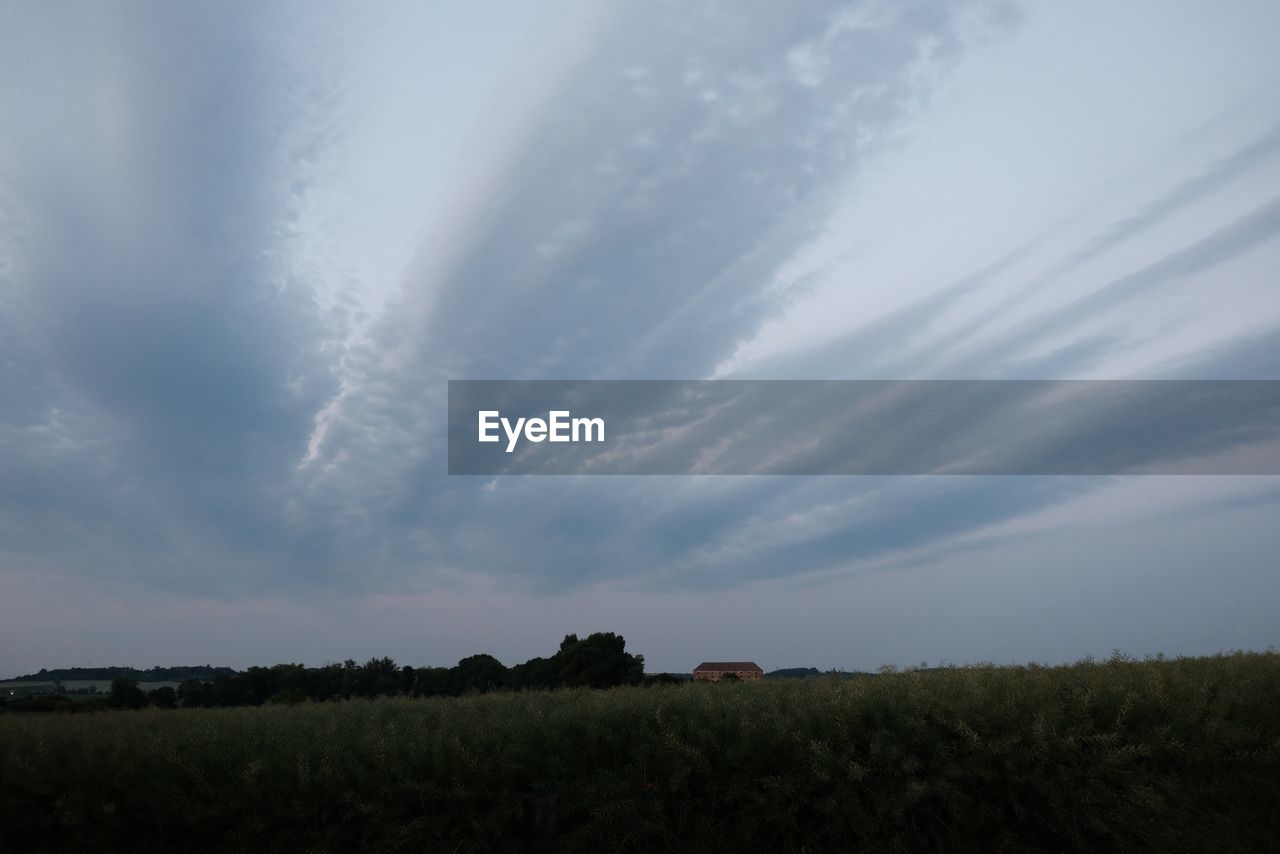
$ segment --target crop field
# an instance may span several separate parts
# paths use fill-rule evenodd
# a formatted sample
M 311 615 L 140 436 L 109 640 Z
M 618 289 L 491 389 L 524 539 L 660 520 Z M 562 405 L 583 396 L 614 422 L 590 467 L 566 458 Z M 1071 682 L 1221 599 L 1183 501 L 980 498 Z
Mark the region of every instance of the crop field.
M 384 699 L 236 708 L 0 715 L 0 850 L 421 850 L 454 852 L 522 850 L 530 795 L 553 825 L 541 851 L 1269 851 L 1280 838 L 1280 656 L 1270 651 L 1193 659 L 1092 662 L 1060 667 L 972 667 L 883 674 L 869 677 L 491 694 L 456 698 Z

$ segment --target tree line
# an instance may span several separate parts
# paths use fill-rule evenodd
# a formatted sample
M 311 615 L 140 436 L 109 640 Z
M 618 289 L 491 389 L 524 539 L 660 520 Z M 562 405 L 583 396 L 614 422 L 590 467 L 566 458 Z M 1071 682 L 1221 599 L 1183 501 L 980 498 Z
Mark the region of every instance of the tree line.
M 645 677 L 643 656 L 626 652 L 623 636 L 610 632 L 593 634 L 581 639 L 575 634 L 566 635 L 557 652 L 549 657 L 538 657 L 509 668 L 489 654 L 476 654 L 463 659 L 452 667 L 427 667 L 399 666 L 390 658 L 371 659 L 362 665 L 352 660 L 313 668 L 294 663 L 251 668 L 238 672 L 220 672 L 211 679 L 188 678 L 175 689 L 165 686 L 145 693 L 133 679 L 115 679 L 106 703 L 114 708 L 239 706 L 393 696 L 453 696 L 502 690 L 531 690 L 571 687 L 605 688 L 676 680 L 664 675 Z
M 60 668 L 52 670 L 42 668 L 39 672 L 16 677 L 7 681 L 20 682 L 47 682 L 100 681 L 120 679 L 148 682 L 182 681 L 189 678 L 211 679 L 220 674 L 235 674 L 235 669 L 228 667 L 216 667 L 209 665 L 194 666 L 156 667 L 145 669 L 121 666 Z

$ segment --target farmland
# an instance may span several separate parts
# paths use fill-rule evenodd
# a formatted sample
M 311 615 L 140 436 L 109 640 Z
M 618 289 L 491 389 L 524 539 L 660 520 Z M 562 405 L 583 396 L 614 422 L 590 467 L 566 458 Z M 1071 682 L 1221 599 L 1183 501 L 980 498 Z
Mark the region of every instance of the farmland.
M 0 715 L 0 850 L 518 850 L 522 842 L 522 803 L 527 796 L 555 795 L 556 851 L 754 850 L 805 851 L 1247 851 L 1270 850 L 1280 830 L 1280 656 L 1272 652 L 1170 660 L 1086 662 L 1062 667 L 972 667 L 890 673 L 862 678 L 510 692 L 459 697 L 399 698 L 227 708 Z

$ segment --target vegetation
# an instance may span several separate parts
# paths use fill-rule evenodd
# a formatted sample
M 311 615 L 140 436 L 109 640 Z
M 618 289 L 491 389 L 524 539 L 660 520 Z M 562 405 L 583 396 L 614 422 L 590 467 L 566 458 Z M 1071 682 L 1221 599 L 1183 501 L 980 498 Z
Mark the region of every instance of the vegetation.
M 37 673 L 16 677 L 10 682 L 109 681 L 117 679 L 125 679 L 137 682 L 178 682 L 191 678 L 208 680 L 220 675 L 233 675 L 236 671 L 229 667 L 204 666 L 154 667 L 144 670 L 129 667 L 113 666 L 105 667 L 42 669 Z
M 20 702 L 0 700 L 0 710 L 35 711 L 90 711 L 98 708 L 139 709 L 149 704 L 160 708 L 237 706 L 398 696 L 416 697 L 449 696 L 504 690 L 548 689 L 568 687 L 605 688 L 643 683 L 666 684 L 676 680 L 663 673 L 645 678 L 643 656 L 626 653 L 624 637 L 613 633 L 594 633 L 581 640 L 576 634 L 566 635 L 557 652 L 549 658 L 536 658 L 510 669 L 488 654 L 469 655 L 453 667 L 400 667 L 390 658 L 372 659 L 360 666 L 353 660 L 311 669 L 300 664 L 279 664 L 269 667 L 251 667 L 241 673 L 229 668 L 208 668 L 210 678 L 188 677 L 176 689 L 166 686 L 149 689 L 128 677 L 113 678 L 109 694 L 102 698 L 88 697 L 74 705 L 57 701 L 56 695 L 67 693 L 56 682 L 52 691 L 27 696 Z M 176 672 L 184 668 L 154 668 L 149 671 L 134 671 L 130 668 L 105 668 L 139 673 Z
M 820 675 L 820 671 L 816 668 L 810 667 L 797 667 L 793 668 L 783 668 L 774 670 L 765 674 L 765 678 L 806 678 Z
M 510 669 L 488 654 L 471 655 L 452 667 L 399 667 L 391 658 L 373 659 L 360 666 L 354 660 L 308 669 L 297 663 L 251 668 L 243 672 L 218 676 L 210 682 L 193 679 L 182 682 L 176 696 L 183 707 L 252 705 L 392 696 L 427 697 L 485 693 L 498 690 L 545 689 L 564 687 L 604 688 L 639 683 L 644 680 L 643 657 L 625 652 L 625 638 L 613 633 L 595 633 L 581 640 L 576 634 L 566 635 L 557 652 L 550 658 L 536 658 Z
M 93 715 L 0 715 L 0 848 L 7 850 L 519 850 L 524 803 L 555 812 L 559 851 L 1270 851 L 1280 831 L 1280 655 L 1240 653 L 1205 659 L 1089 662 L 1063 667 L 981 667 L 733 684 L 690 683 L 650 688 L 505 692 L 450 698 L 391 698 L 248 708 L 120 711 Z

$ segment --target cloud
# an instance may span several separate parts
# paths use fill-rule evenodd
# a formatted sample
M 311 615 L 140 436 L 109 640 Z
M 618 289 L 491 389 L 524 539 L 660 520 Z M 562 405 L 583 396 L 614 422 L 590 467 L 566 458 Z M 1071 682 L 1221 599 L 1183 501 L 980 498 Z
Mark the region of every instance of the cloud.
M 538 115 L 524 145 L 494 168 L 502 181 L 457 234 L 448 266 L 431 265 L 427 280 L 407 279 L 403 294 L 351 356 L 352 379 L 308 468 L 308 493 L 348 544 L 381 540 L 388 522 L 403 532 L 394 561 L 471 565 L 485 572 L 515 572 L 556 585 L 598 574 L 643 572 L 648 565 L 629 544 L 598 555 L 582 543 L 594 525 L 606 526 L 620 542 L 646 536 L 628 506 L 658 499 L 665 485 L 541 485 L 536 513 L 523 508 L 528 489 L 509 483 L 490 491 L 467 482 L 442 481 L 444 379 L 458 377 L 650 377 L 706 375 L 782 305 L 769 287 L 776 268 L 822 228 L 844 185 L 875 152 L 893 144 L 902 124 L 975 37 L 1011 27 L 1008 7 L 976 5 L 947 11 L 916 4 L 874 4 L 858 15 L 842 3 L 798 10 L 761 6 L 746 25 L 738 9 L 707 3 L 679 14 L 656 15 L 634 6 L 615 19 Z M 501 519 L 500 543 L 474 529 Z M 515 525 L 526 517 L 538 519 L 526 533 Z
M 1096 290 L 1021 323 L 1003 333 L 988 336 L 950 360 L 951 368 L 971 377 L 975 373 L 1018 376 L 1015 369 L 1005 367 L 1016 363 L 1015 355 L 1024 353 L 1052 333 L 1082 327 L 1088 320 L 1098 317 L 1159 288 L 1165 288 L 1181 279 L 1216 268 L 1280 237 L 1280 197 L 1277 197 L 1198 240 L 1193 244 L 1171 253 L 1140 270 L 1106 283 Z M 1074 352 L 1070 360 L 1062 359 L 1040 367 L 1054 374 L 1079 370 L 1106 345 L 1106 339 L 1098 339 L 1101 345 Z
M 924 376 L 953 379 L 980 376 L 1012 378 L 1052 378 L 1070 375 L 1091 364 L 1117 342 L 1106 336 L 1082 340 L 1047 359 L 1030 356 L 1029 351 L 1044 335 L 1082 325 L 1115 305 L 1178 277 L 1216 266 L 1277 237 L 1274 200 L 1191 244 L 1064 307 L 1055 306 L 995 340 L 990 329 L 1043 292 L 1061 288 L 1064 278 L 1102 256 L 1142 236 L 1251 173 L 1260 186 L 1266 186 L 1265 175 L 1256 174 L 1280 155 L 1280 130 L 1273 129 L 1261 137 L 1212 162 L 1189 177 L 1027 276 L 1017 269 L 1036 256 L 1062 227 L 1058 222 L 980 270 L 865 325 L 825 341 L 758 363 L 744 366 L 734 375 L 746 378 L 846 378 L 887 379 Z M 977 296 L 1012 271 L 1021 279 L 1015 289 L 956 325 L 913 338 L 920 330 Z
M 324 347 L 328 331 L 305 284 L 290 280 L 276 256 L 297 201 L 289 164 L 310 128 L 280 128 L 276 116 L 290 112 L 291 98 L 269 34 L 277 19 L 247 6 L 231 10 L 173 10 L 158 14 L 116 6 L 84 13 L 19 10 L 4 35 L 7 79 L 3 130 L 2 175 L 24 226 L 6 249 L 13 259 L 13 296 L 4 307 L 15 371 L 7 371 L 0 441 L 6 458 L 22 461 L 1 474 L 5 528 L 42 530 L 50 540 L 41 547 L 62 551 L 66 534 L 83 550 L 74 559 L 90 571 L 137 571 L 181 579 L 190 560 L 224 565 L 227 552 L 253 552 L 287 537 L 280 508 L 287 476 L 304 449 L 314 412 L 333 391 L 332 368 Z
M 311 278 L 299 245 L 343 239 L 343 231 L 299 234 L 319 216 L 313 194 L 343 184 L 329 156 L 359 134 L 327 56 L 347 12 L 310 6 L 151 10 L 105 5 L 84 14 L 19 8 L 0 33 L 0 211 L 6 231 L 0 249 L 0 393 L 0 532 L 14 562 L 204 595 L 263 597 L 302 591 L 353 595 L 464 576 L 562 593 L 605 581 L 642 588 L 723 588 L 748 581 L 878 569 L 888 561 L 960 540 L 1107 485 L 1098 479 L 678 478 L 452 479 L 445 476 L 445 380 L 452 378 L 707 378 L 790 304 L 776 284 L 777 270 L 830 227 L 832 213 L 946 93 L 953 68 L 1019 32 L 1019 8 L 1007 3 L 730 4 L 622 5 L 574 31 L 555 70 L 515 59 L 510 89 L 456 168 L 457 183 L 414 257 L 398 244 L 373 266 L 406 274 L 384 305 Z M 978 320 L 949 338 L 935 323 L 1029 266 L 1049 283 L 1153 232 L 1272 163 L 1275 135 L 1250 143 L 1043 262 L 1059 235 L 1049 228 L 965 278 L 948 269 L 936 294 L 774 366 L 748 366 L 742 375 L 905 377 L 945 370 L 995 376 L 1070 374 L 1118 340 L 1088 323 L 1177 277 L 1216 269 L 1267 243 L 1277 228 L 1273 201 L 1226 225 L 1207 218 L 1135 272 L 1094 281 L 1100 289 L 1001 332 Z M 438 70 L 417 54 L 410 66 L 366 85 L 393 105 L 415 105 L 421 78 Z M 388 163 L 380 186 L 410 185 L 415 163 Z M 1060 330 L 1071 340 L 1037 364 L 1035 346 Z M 376 38 L 342 50 L 378 52 Z

